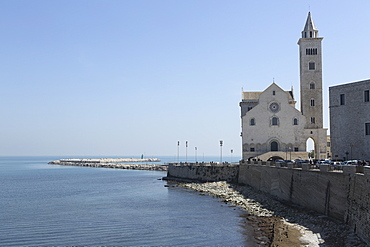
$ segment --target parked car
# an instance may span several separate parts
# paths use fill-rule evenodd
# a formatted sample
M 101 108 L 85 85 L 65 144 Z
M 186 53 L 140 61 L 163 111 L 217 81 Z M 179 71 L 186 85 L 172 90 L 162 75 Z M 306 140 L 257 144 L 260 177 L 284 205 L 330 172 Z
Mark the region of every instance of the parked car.
M 358 165 L 359 161 L 358 163 L 358 160 L 349 160 L 344 162 L 343 161 L 343 165 Z

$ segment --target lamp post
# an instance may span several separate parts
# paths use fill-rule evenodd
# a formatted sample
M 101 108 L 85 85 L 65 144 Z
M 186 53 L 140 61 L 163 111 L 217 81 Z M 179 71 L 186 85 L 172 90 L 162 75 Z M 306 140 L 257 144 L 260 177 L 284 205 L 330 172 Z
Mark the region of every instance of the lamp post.
M 231 149 L 231 154 L 230 163 L 232 163 L 233 149 Z
M 224 141 L 220 140 L 220 164 L 222 164 L 222 150 L 223 142 Z
M 197 147 L 195 147 L 195 161 L 197 164 Z
M 177 162 L 180 163 L 179 158 L 179 151 L 180 141 L 178 141 L 177 144 Z
M 187 151 L 188 145 L 188 141 L 186 141 L 186 164 L 187 162 Z
M 287 156 L 288 148 L 286 148 L 286 159 L 287 161 Z

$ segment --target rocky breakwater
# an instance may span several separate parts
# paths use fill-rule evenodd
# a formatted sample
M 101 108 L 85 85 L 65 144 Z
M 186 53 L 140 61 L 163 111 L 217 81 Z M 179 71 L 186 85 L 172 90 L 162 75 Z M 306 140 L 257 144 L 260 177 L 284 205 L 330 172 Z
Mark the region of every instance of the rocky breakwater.
M 252 226 L 254 230 L 256 245 L 261 246 L 318 246 L 322 247 L 329 246 L 359 246 L 363 247 L 367 246 L 358 236 L 351 231 L 347 225 L 336 222 L 327 217 L 284 202 L 276 200 L 269 195 L 248 186 L 232 184 L 222 181 L 220 182 L 194 183 L 174 183 L 173 186 L 177 186 L 198 191 L 203 195 L 208 194 L 221 198 L 225 203 L 240 207 L 246 211 L 245 218 L 246 226 Z
M 92 167 L 109 168 L 121 169 L 140 170 L 168 171 L 168 165 L 163 164 L 151 164 L 131 163 L 128 162 L 159 162 L 160 160 L 155 158 L 143 159 L 120 158 L 116 159 L 110 159 L 104 158 L 106 159 L 62 159 L 54 161 L 49 162 L 49 164 L 57 165 L 74 166 Z

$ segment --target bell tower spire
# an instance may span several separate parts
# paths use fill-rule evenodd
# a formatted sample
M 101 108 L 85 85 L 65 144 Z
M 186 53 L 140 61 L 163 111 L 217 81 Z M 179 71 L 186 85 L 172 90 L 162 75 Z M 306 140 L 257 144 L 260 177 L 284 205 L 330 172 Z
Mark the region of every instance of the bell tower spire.
M 302 32 L 302 38 L 300 38 L 298 42 L 300 54 L 300 91 L 301 111 L 306 118 L 306 128 L 323 128 L 323 109 L 322 102 L 323 104 L 322 87 L 322 52 L 321 43 L 323 38 L 318 37 L 318 31 L 313 22 L 310 11 L 309 11 L 305 26 Z
M 309 11 L 305 26 L 302 32 L 302 38 L 317 38 L 318 36 L 318 31 L 315 25 L 311 16 L 311 14 Z
M 301 33 L 302 35 L 298 42 L 299 47 L 300 67 L 300 97 L 301 111 L 306 119 L 305 130 L 307 138 L 312 138 L 315 143 L 315 157 L 320 158 L 326 158 L 326 129 L 323 128 L 323 108 L 322 65 L 322 45 L 321 45 L 323 38 L 318 37 L 318 30 L 314 23 L 310 12 L 309 11 L 303 31 Z

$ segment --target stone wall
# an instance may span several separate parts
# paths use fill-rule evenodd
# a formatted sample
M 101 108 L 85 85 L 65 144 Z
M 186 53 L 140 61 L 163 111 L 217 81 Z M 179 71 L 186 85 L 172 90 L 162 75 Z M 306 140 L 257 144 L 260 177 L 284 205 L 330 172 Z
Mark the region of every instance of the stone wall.
M 370 90 L 370 80 L 356 82 L 335 86 L 329 87 L 330 119 L 330 125 L 331 147 L 332 155 L 333 159 L 355 159 L 370 160 L 370 135 L 366 135 L 365 124 L 370 122 L 370 101 L 365 101 L 364 92 Z M 344 98 L 344 102 L 339 101 L 342 94 Z
M 220 181 L 237 182 L 238 178 L 239 169 L 239 165 L 234 165 L 230 164 L 226 165 L 220 165 L 207 163 L 185 164 L 176 164 L 170 163 L 169 165 L 167 177 L 189 179 L 199 181 Z
M 169 164 L 168 177 L 172 177 L 202 181 L 224 181 L 247 184 L 262 191 L 266 192 L 278 198 L 315 211 L 346 223 L 362 238 L 370 245 L 370 210 L 370 167 L 364 167 L 364 173 L 356 173 L 358 170 L 356 166 L 344 166 L 342 171 L 330 171 L 329 166 L 324 164 L 320 169 L 308 169 L 308 165 L 302 165 L 302 168 L 293 168 L 292 163 L 286 167 L 271 166 L 268 162 L 259 162 L 255 164 L 227 165 L 215 165 L 185 164 L 181 165 L 173 164 Z
M 239 183 L 244 183 L 284 200 L 297 204 L 337 219 L 342 220 L 346 209 L 346 203 L 347 197 L 343 191 L 347 191 L 349 175 L 337 172 L 321 172 L 317 170 L 290 169 L 286 168 L 252 165 L 241 165 L 239 173 Z
M 347 195 L 348 195 L 348 199 L 347 209 L 346 213 L 344 217 L 345 222 L 360 236 L 370 245 L 370 224 L 369 226 L 370 218 L 370 167 L 365 167 L 364 174 L 362 176 L 358 174 L 351 176 L 351 178 Z

